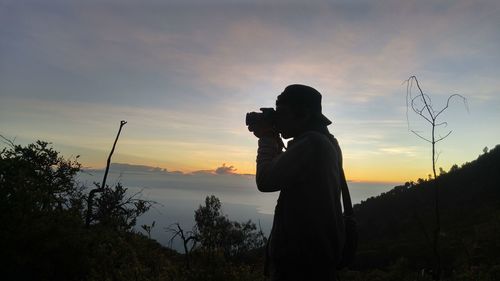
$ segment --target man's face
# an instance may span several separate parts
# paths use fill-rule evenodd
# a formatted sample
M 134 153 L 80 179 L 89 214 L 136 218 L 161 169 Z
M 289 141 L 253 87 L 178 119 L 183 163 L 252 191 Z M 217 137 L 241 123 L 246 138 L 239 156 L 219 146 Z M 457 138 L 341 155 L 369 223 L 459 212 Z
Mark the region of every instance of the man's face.
M 307 120 L 306 121 L 306 116 L 301 116 L 296 113 L 293 108 L 287 105 L 278 105 L 276 108 L 276 126 L 278 131 L 282 137 L 286 139 L 291 138 L 296 136 L 302 132 Z

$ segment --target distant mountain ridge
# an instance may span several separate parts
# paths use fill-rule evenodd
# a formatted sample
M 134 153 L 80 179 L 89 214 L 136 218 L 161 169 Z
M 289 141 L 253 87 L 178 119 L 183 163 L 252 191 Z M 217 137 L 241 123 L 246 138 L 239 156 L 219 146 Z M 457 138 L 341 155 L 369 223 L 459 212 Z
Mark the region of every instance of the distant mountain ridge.
M 357 260 L 355 267 L 362 269 L 385 267 L 402 259 L 407 260 L 414 269 L 430 268 L 432 264 L 431 239 L 435 223 L 434 210 L 434 186 L 438 184 L 440 199 L 441 223 L 441 252 L 444 267 L 450 270 L 458 265 L 467 267 L 483 265 L 499 266 L 500 260 L 500 144 L 493 149 L 481 155 L 475 160 L 460 167 L 454 165 L 450 171 L 442 174 L 435 180 L 425 180 L 419 179 L 418 183 L 408 182 L 378 196 L 370 198 L 354 206 L 355 214 L 359 226 L 360 242 Z
M 125 163 L 110 163 L 110 171 L 114 172 L 141 173 L 150 173 L 178 175 L 194 175 L 198 174 L 213 175 L 234 175 L 255 176 L 252 174 L 238 173 L 236 168 L 232 165 L 227 165 L 224 163 L 220 166 L 213 169 L 197 170 L 189 172 L 177 171 L 178 170 L 171 171 L 161 167 L 144 165 Z M 84 171 L 89 172 L 103 172 L 106 168 L 95 168 L 89 167 L 84 169 Z

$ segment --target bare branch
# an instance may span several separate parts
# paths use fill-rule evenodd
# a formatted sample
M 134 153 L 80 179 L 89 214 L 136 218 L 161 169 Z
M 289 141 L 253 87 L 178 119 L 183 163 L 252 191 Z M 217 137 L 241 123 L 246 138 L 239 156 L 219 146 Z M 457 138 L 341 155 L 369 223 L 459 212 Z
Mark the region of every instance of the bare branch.
M 429 140 L 417 133 L 416 131 L 412 130 L 410 131 L 420 138 L 430 143 L 431 143 L 433 142 Z
M 445 106 L 437 112 L 433 107 L 430 96 L 424 93 L 416 77 L 417 76 L 410 76 L 405 82 L 407 83 L 406 94 L 406 98 L 408 130 L 410 127 L 408 113 L 410 106 L 414 112 L 425 120 L 430 123 L 432 129 L 431 138 L 432 140 L 427 139 L 412 129 L 411 132 L 420 138 L 430 143 L 432 147 L 432 167 L 435 180 L 436 178 L 436 163 L 440 156 L 441 152 L 436 153 L 436 144 L 450 135 L 453 131 L 449 131 L 445 136 L 439 137 L 436 141 L 436 127 L 442 126 L 447 127 L 449 123 L 445 122 L 436 123 L 437 118 L 449 107 L 450 101 L 454 98 L 462 98 L 467 110 L 468 110 L 467 100 L 463 96 L 456 94 L 449 96 Z M 416 213 L 416 219 L 422 227 L 427 240 L 431 244 L 436 263 L 433 279 L 439 281 L 441 273 L 441 256 L 439 252 L 439 237 L 441 226 L 441 217 L 439 209 L 439 191 L 437 182 L 434 189 L 435 194 L 434 198 L 435 204 L 435 217 L 436 221 L 433 233 L 432 241 L 425 228 L 425 227 Z M 412 90 L 414 82 L 419 92 L 419 94 L 414 97 L 412 94 Z
M 421 88 L 417 78 L 414 75 L 413 78 L 415 81 L 418 89 L 423 98 L 423 103 L 424 101 L 425 106 L 427 109 L 430 116 L 433 120 L 435 119 L 428 104 L 426 100 L 426 96 L 429 97 L 426 95 L 424 94 Z M 430 101 L 430 96 L 429 99 Z
M 408 130 L 410 130 L 410 125 L 409 120 L 408 109 L 410 106 L 412 110 L 419 115 L 426 119 L 428 119 L 423 115 L 422 114 L 423 108 L 419 111 L 416 104 L 415 105 L 415 100 L 416 100 L 420 97 L 418 96 L 413 97 L 412 92 L 414 80 L 417 77 L 413 76 L 412 76 L 403 82 L 407 84 L 406 95 L 406 114 L 407 120 Z
M 441 154 L 441 151 L 437 152 L 436 151 L 435 163 L 437 163 L 439 158 Z
M 87 204 L 86 221 L 86 225 L 87 229 L 89 227 L 92 220 L 93 213 L 93 201 L 95 194 L 95 193 L 102 192 L 106 186 L 106 182 L 111 162 L 111 158 L 113 154 L 123 126 L 127 123 L 127 122 L 123 120 L 120 122 L 120 126 L 116 137 L 114 142 L 110 153 L 108 157 L 107 162 L 106 168 L 104 174 L 103 180 L 101 186 L 91 190 L 87 198 Z
M 445 107 L 444 107 L 436 114 L 436 118 L 449 107 L 449 104 L 452 99 L 452 98 L 456 97 L 461 98 L 465 106 L 467 111 L 469 111 L 468 108 L 467 99 L 461 95 L 459 94 L 454 94 L 450 96 L 449 96 L 446 103 Z
M 446 122 L 442 122 L 434 125 L 437 126 L 435 127 L 440 126 L 444 125 L 444 127 L 447 127 L 448 126 L 448 122 L 444 121 Z
M 435 141 L 435 143 L 436 143 L 444 139 L 449 136 L 452 132 L 452 130 L 450 130 L 445 136 L 440 138 Z
M 415 97 L 411 100 L 411 107 L 414 112 L 423 118 L 431 124 L 433 124 L 433 121 L 426 116 L 425 115 L 423 112 L 426 108 L 426 107 L 424 104 L 421 109 L 417 108 L 417 105 L 415 105 L 415 101 L 419 99 L 421 97 L 419 96 Z M 432 114 L 431 117 L 432 119 Z
M 169 246 L 171 249 L 174 240 L 177 236 L 181 236 L 182 230 L 180 227 L 179 223 L 174 223 L 165 228 L 167 231 L 173 233 L 172 237 L 169 240 Z M 178 229 L 173 228 L 172 226 L 177 226 Z
M 408 99 L 409 95 L 409 90 L 411 90 L 411 88 L 409 88 L 409 84 L 410 84 L 408 80 L 404 81 L 403 84 L 406 82 L 407 86 L 406 95 L 406 112 L 407 126 L 409 131 L 410 129 L 409 118 L 408 111 L 409 103 Z
M 107 163 L 101 187 L 102 190 L 105 186 L 110 166 L 111 158 L 113 154 L 119 137 L 122 129 L 123 127 L 127 122 L 125 120 L 121 120 L 123 121 L 120 121 L 120 126 L 116 137 L 109 155 L 107 161 Z
M 423 93 L 422 96 L 423 101 L 424 103 L 424 107 L 430 109 L 428 112 L 432 118 L 433 117 L 435 112 L 432 105 L 432 101 L 429 95 Z
M 11 140 L 7 138 L 2 135 L 0 135 L 0 138 L 4 144 L 9 145 L 7 146 L 15 147 L 15 139 L 13 140 Z

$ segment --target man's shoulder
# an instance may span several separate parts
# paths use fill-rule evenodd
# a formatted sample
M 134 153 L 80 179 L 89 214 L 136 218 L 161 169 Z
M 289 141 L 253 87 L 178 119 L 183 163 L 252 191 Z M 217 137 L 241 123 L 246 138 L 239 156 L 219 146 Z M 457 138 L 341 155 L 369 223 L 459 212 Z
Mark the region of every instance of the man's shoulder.
M 315 152 L 325 153 L 329 153 L 331 152 L 336 153 L 335 144 L 334 146 L 335 138 L 331 135 L 326 135 L 322 133 L 315 131 L 307 131 L 298 137 L 289 142 L 289 147 L 307 147 Z
M 340 149 L 336 140 L 332 135 L 326 135 L 322 133 L 314 131 L 310 131 L 305 133 L 303 137 L 307 140 L 308 145 L 312 146 L 316 153 L 323 155 L 338 155 Z
M 326 135 L 316 131 L 309 131 L 305 133 L 304 133 L 303 137 L 313 144 L 318 145 L 326 145 L 331 146 L 332 144 L 329 137 Z

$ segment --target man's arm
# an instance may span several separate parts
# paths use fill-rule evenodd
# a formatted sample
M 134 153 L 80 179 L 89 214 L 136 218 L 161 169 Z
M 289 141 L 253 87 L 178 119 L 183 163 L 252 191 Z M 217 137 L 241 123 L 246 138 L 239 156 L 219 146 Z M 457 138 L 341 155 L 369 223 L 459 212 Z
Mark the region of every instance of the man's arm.
M 256 181 L 259 192 L 272 192 L 281 190 L 284 186 L 288 186 L 294 182 L 298 177 L 299 175 L 303 174 L 304 165 L 310 164 L 309 158 L 312 157 L 312 151 L 311 146 L 308 141 L 307 137 L 299 140 L 290 147 L 285 152 L 281 152 L 281 150 L 277 140 L 271 137 L 264 137 L 259 139 L 259 145 L 257 157 L 257 166 Z

